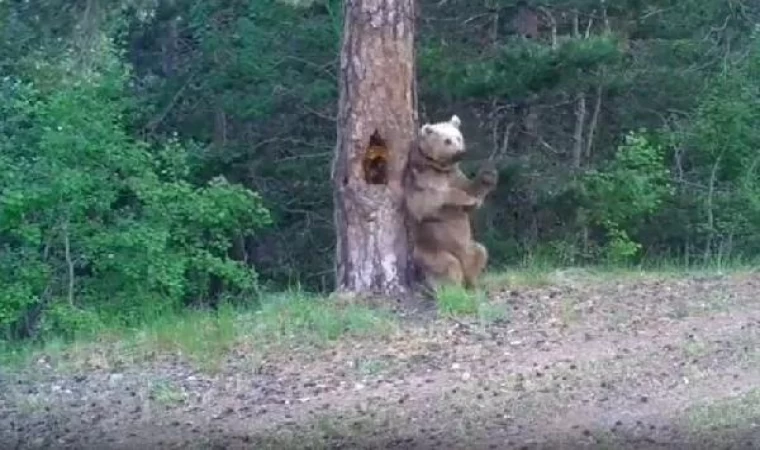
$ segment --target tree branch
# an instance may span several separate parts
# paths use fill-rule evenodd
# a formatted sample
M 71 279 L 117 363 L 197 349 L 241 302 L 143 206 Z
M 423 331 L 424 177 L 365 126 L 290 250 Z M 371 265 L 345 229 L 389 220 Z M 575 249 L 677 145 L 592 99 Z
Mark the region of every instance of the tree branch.
M 587 137 L 585 152 L 586 159 L 589 160 L 591 156 L 594 141 L 595 133 L 598 123 L 602 102 L 603 86 L 600 80 L 596 90 L 596 98 L 594 108 L 590 122 Z
M 69 227 L 69 219 L 67 218 L 63 226 L 65 258 L 68 270 L 68 289 L 67 296 L 69 305 L 74 307 L 74 299 L 75 279 L 74 266 L 71 254 L 70 244 Z

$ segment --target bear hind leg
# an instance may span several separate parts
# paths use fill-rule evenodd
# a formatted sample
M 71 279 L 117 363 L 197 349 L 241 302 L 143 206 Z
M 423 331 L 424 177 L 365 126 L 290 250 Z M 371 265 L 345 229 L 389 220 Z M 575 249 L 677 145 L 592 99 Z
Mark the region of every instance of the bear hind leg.
M 468 252 L 467 258 L 463 265 L 464 286 L 468 289 L 474 289 L 478 278 L 484 270 L 487 264 L 488 258 L 488 253 L 486 247 L 477 242 L 473 242 Z
M 442 251 L 433 252 L 420 249 L 415 249 L 414 254 L 414 258 L 421 268 L 426 282 L 431 287 L 441 283 L 451 283 L 460 286 L 464 284 L 465 276 L 462 263 L 454 255 L 448 252 Z

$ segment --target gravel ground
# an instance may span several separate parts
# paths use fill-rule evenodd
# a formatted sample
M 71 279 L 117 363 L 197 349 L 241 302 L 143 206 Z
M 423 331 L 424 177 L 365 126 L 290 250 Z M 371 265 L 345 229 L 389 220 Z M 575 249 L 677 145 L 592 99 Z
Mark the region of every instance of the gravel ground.
M 218 372 L 205 372 L 179 355 L 160 355 L 132 364 L 113 365 L 94 352 L 86 363 L 65 370 L 43 355 L 26 367 L 0 370 L 0 440 L 5 448 L 441 448 L 706 448 L 760 448 L 760 277 L 752 273 L 700 276 L 585 277 L 582 272 L 558 272 L 539 287 L 492 288 L 488 294 L 493 308 L 503 308 L 508 314 L 485 321 L 469 319 L 404 322 L 390 335 L 340 340 L 326 347 L 298 346 L 254 353 L 244 346 L 232 350 Z

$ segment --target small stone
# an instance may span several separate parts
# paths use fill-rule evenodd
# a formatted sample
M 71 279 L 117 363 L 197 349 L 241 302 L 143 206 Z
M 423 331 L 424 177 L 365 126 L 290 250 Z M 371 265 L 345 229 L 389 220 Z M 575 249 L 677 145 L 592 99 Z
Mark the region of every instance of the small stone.
M 124 378 L 123 374 L 117 373 L 110 375 L 109 380 L 111 383 L 115 383 L 119 382 Z

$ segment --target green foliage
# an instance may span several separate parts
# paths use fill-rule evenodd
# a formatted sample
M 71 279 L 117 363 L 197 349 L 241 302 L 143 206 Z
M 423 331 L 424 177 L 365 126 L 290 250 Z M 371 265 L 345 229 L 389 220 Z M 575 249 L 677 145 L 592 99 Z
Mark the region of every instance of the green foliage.
M 0 243 L 4 248 L 0 269 L 0 327 L 9 335 L 28 332 L 26 320 L 41 313 L 43 329 L 59 333 L 71 333 L 95 327 L 98 317 L 92 313 L 93 306 L 128 323 L 147 308 L 158 311 L 176 308 L 184 302 L 203 298 L 209 294 L 211 276 L 228 284 L 227 293 L 249 296 L 256 292 L 256 275 L 250 268 L 226 256 L 234 236 L 248 236 L 270 222 L 259 195 L 221 178 L 196 188 L 188 180 L 188 152 L 175 141 L 169 141 L 156 151 L 127 134 L 124 122 L 124 87 L 130 75 L 119 61 L 118 55 L 105 44 L 97 64 L 86 71 L 74 67 L 69 56 L 39 64 L 38 77 L 19 79 L 8 77 L 1 81 L 3 127 L 0 131 Z
M 282 286 L 296 278 L 317 285 L 323 279 L 333 280 L 328 272 L 334 239 L 330 208 L 329 162 L 335 139 L 335 124 L 329 120 L 335 114 L 337 98 L 337 57 L 341 28 L 342 3 L 338 0 L 299 2 L 272 0 L 245 2 L 187 0 L 176 2 L 175 8 L 159 9 L 143 23 L 132 23 L 126 38 L 130 44 L 127 58 L 135 63 L 139 108 L 133 119 L 140 127 L 148 123 L 159 135 L 170 135 L 175 132 L 200 144 L 193 179 L 205 180 L 223 173 L 228 179 L 246 183 L 266 198 L 274 226 L 258 234 L 255 245 L 265 249 L 256 264 L 263 277 Z
M 467 61 L 462 61 L 470 51 L 463 48 L 459 52 L 449 47 L 430 45 L 422 48 L 420 59 L 420 77 L 426 81 L 422 88 L 427 95 L 442 95 L 450 101 L 466 98 L 483 98 L 493 96 L 511 98 L 522 98 L 531 93 L 556 90 L 571 84 L 588 83 L 594 79 L 588 76 L 598 67 L 618 62 L 620 57 L 616 41 L 609 37 L 596 37 L 585 40 L 564 40 L 556 50 L 541 44 L 529 42 L 509 42 L 494 50 L 492 54 L 478 55 Z
M 760 220 L 760 175 L 757 170 L 760 160 L 757 150 L 760 146 L 760 131 L 757 126 L 760 120 L 760 85 L 757 68 L 760 63 L 760 42 L 755 39 L 749 53 L 735 62 L 730 62 L 723 72 L 712 77 L 710 87 L 702 97 L 690 122 L 673 133 L 674 145 L 684 153 L 681 163 L 684 183 L 680 192 L 680 205 L 687 205 L 693 209 L 691 237 L 705 247 L 705 257 L 717 252 L 729 253 L 734 252 L 748 256 L 760 250 L 760 241 L 757 231 Z
M 596 205 L 591 215 L 592 222 L 599 223 L 606 222 L 619 225 L 626 225 L 642 216 L 654 213 L 666 197 L 672 193 L 669 170 L 665 164 L 663 149 L 649 142 L 643 132 L 627 134 L 613 160 L 602 169 L 587 171 L 582 180 L 587 196 L 587 203 Z
M 606 231 L 608 240 L 606 251 L 608 258 L 619 261 L 635 256 L 642 245 L 631 240 L 627 230 L 634 230 L 645 219 L 656 213 L 673 193 L 670 174 L 665 163 L 663 149 L 649 141 L 643 132 L 626 134 L 624 143 L 619 148 L 613 160 L 601 169 L 588 171 L 580 180 L 580 186 L 587 219 L 590 225 L 602 227 Z
M 102 328 L 153 319 L 185 306 L 254 297 L 262 284 L 280 287 L 297 280 L 310 288 L 329 290 L 333 282 L 334 231 L 329 166 L 334 147 L 343 5 L 339 0 L 177 0 L 170 2 L 123 0 L 97 3 L 49 0 L 42 2 L 0 2 L 0 304 L 0 327 L 17 335 L 93 333 Z M 515 34 L 515 1 L 448 2 L 421 0 L 417 33 L 418 83 L 421 120 L 433 120 L 457 113 L 463 118 L 471 163 L 494 156 L 500 166 L 500 184 L 476 216 L 476 236 L 488 246 L 492 264 L 564 265 L 677 257 L 684 262 L 754 258 L 760 252 L 759 103 L 760 60 L 756 26 L 760 21 L 760 7 L 753 2 L 552 0 L 541 2 L 539 36 L 528 40 Z M 318 309 L 291 319 L 331 337 L 347 322 L 320 318 Z M 452 308 L 474 311 L 469 303 L 454 304 Z

